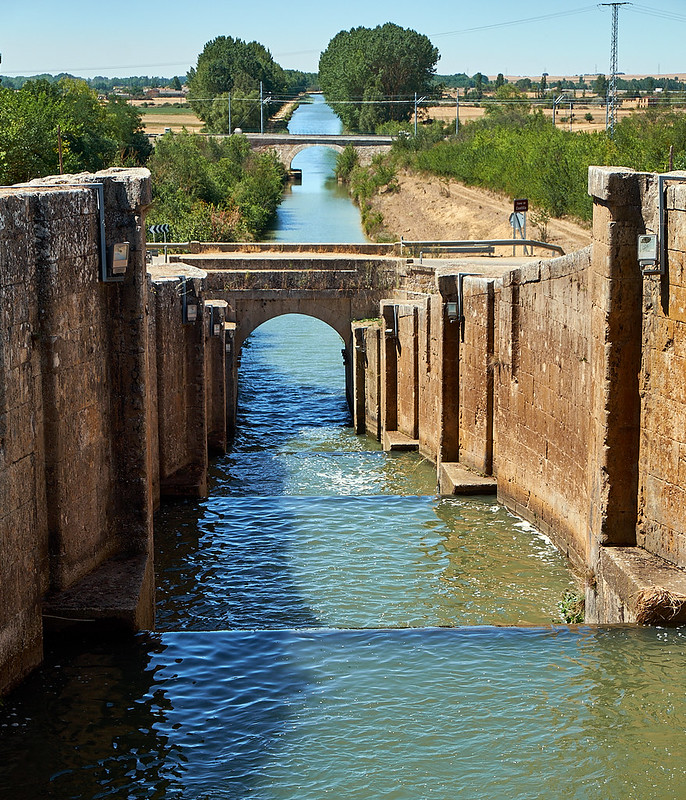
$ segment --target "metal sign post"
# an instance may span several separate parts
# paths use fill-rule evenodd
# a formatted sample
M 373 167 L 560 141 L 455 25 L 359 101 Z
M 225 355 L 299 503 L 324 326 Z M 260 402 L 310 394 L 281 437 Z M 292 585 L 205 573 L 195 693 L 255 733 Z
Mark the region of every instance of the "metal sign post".
M 156 225 L 149 226 L 148 231 L 153 235 L 153 239 L 156 243 L 156 234 L 163 234 L 163 240 L 164 252 L 165 264 L 168 260 L 167 249 L 167 236 L 170 231 L 170 224 L 160 224 Z
M 518 198 L 514 200 L 514 210 L 509 219 L 510 223 L 513 228 L 513 239 L 516 239 L 516 234 L 519 230 L 520 238 L 526 240 L 526 214 L 528 210 L 528 198 Z M 530 255 L 527 246 L 523 244 L 523 249 L 524 255 Z M 513 244 L 513 257 L 515 254 L 515 247 Z

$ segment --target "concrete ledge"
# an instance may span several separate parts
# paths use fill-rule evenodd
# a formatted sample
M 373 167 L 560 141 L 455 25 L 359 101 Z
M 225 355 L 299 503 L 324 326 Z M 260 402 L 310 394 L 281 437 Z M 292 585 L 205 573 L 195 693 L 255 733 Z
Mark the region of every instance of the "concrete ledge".
M 637 172 L 629 168 L 614 166 L 590 166 L 588 176 L 588 194 L 602 201 L 617 206 L 641 206 L 638 191 L 639 178 L 645 180 L 651 177 L 650 173 Z
M 419 451 L 419 440 L 413 439 L 397 431 L 385 431 L 383 435 L 383 451 Z
M 69 631 L 82 631 L 91 633 L 95 630 L 100 635 L 106 636 L 114 631 L 133 633 L 140 630 L 154 628 L 154 572 L 151 559 L 145 553 L 127 557 L 110 559 L 71 588 L 48 597 L 43 604 L 43 623 L 46 633 L 59 634 Z
M 496 494 L 497 482 L 493 476 L 484 476 L 470 470 L 457 462 L 448 462 L 440 464 L 439 475 L 439 494 L 444 495 Z
M 602 623 L 632 622 L 649 625 L 673 625 L 686 623 L 686 571 L 638 547 L 603 547 L 599 554 L 599 569 L 596 578 L 597 586 L 588 593 L 592 595 L 587 621 Z
M 160 483 L 160 491 L 162 497 L 207 497 L 207 471 L 206 466 L 196 464 L 180 468 L 169 476 L 161 478 Z

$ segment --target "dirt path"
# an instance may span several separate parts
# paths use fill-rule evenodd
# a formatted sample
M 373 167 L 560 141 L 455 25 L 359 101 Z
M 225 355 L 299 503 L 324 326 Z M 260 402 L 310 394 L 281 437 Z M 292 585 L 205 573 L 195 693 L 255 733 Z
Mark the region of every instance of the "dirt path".
M 383 214 L 385 230 L 390 234 L 412 240 L 480 239 L 511 238 L 512 234 L 509 217 L 513 209 L 512 201 L 506 196 L 482 189 L 466 186 L 456 181 L 404 172 L 398 176 L 399 191 L 375 196 L 372 206 Z M 559 245 L 568 253 L 589 245 L 591 238 L 590 228 L 566 219 L 556 220 L 548 222 L 547 241 Z M 529 238 L 542 239 L 541 230 L 531 222 L 536 210 L 530 207 L 527 232 Z

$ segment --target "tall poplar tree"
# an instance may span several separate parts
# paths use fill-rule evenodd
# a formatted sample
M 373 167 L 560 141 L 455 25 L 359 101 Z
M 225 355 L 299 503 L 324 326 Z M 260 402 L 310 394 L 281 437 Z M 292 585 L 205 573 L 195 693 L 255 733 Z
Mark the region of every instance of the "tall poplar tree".
M 319 70 L 320 84 L 328 102 L 350 131 L 368 128 L 371 122 L 378 124 L 388 121 L 408 121 L 414 111 L 414 93 L 423 96 L 432 92 L 432 80 L 439 57 L 438 51 L 426 36 L 390 23 L 372 29 L 361 27 L 339 32 L 329 43 L 326 50 L 320 55 Z

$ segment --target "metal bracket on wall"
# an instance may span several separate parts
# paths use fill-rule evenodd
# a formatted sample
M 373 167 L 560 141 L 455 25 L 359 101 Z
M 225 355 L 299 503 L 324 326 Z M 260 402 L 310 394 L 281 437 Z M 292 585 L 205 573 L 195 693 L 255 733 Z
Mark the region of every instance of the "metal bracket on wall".
M 178 275 L 179 285 L 177 288 L 177 294 L 181 297 L 182 303 L 182 318 L 183 324 L 194 324 L 201 316 L 199 299 L 196 295 L 194 285 L 191 279 L 183 275 Z

